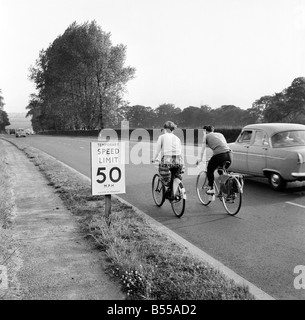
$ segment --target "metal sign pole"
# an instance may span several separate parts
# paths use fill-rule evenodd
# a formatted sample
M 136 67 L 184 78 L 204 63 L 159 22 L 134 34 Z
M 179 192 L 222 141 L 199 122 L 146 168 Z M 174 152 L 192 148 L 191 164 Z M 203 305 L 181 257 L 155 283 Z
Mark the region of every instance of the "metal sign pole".
M 110 223 L 109 216 L 110 218 L 111 210 L 111 194 L 107 194 L 106 196 L 105 194 L 105 213 L 106 221 L 107 219 L 108 223 Z

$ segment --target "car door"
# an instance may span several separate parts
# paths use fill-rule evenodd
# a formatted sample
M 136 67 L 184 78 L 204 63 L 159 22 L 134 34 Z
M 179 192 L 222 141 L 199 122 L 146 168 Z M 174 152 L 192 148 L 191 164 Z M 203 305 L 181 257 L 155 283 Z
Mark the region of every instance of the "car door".
M 244 173 L 248 173 L 248 167 L 247 160 L 248 148 L 249 148 L 252 137 L 252 130 L 244 130 L 240 135 L 237 140 L 234 144 L 233 153 L 233 162 L 231 166 L 232 170 L 238 172 Z
M 262 130 L 255 130 L 253 133 L 253 138 L 251 144 L 250 144 L 248 149 L 247 160 L 248 170 L 250 174 L 259 175 L 259 176 L 263 176 L 263 169 L 266 168 L 267 162 L 267 156 L 268 150 L 270 147 L 268 138 L 267 133 Z

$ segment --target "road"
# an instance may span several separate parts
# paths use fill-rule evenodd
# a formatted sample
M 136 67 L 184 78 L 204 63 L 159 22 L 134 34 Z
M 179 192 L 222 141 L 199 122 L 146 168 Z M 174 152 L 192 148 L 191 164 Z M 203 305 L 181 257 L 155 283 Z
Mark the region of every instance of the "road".
M 185 174 L 183 179 L 187 192 L 186 212 L 181 219 L 175 218 L 168 201 L 160 208 L 155 207 L 151 194 L 151 180 L 156 168 L 150 164 L 135 164 L 131 163 L 126 165 L 126 175 L 127 193 L 120 196 L 213 257 L 276 299 L 305 300 L 305 289 L 296 290 L 294 286 L 294 280 L 299 275 L 294 273 L 295 266 L 305 265 L 305 187 L 294 183 L 283 192 L 274 192 L 264 180 L 246 179 L 242 209 L 238 215 L 233 217 L 227 215 L 219 201 L 215 201 L 208 207 L 202 206 L 197 198 L 195 188 L 196 175 Z M 42 136 L 37 135 L 27 137 L 21 141 L 51 155 L 90 178 L 90 141 L 97 141 L 92 138 L 78 137 L 64 137 Z M 144 143 L 141 155 L 145 154 L 151 159 L 152 153 L 148 143 Z M 130 142 L 131 155 L 137 153 L 137 146 L 135 142 Z M 194 158 L 190 155 L 189 159 Z

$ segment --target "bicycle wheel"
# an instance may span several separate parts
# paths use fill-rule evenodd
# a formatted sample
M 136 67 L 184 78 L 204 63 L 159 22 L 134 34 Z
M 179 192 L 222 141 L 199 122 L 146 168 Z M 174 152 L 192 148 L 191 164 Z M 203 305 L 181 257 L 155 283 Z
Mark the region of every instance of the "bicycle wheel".
M 152 181 L 152 193 L 155 204 L 159 207 L 161 207 L 165 200 L 165 188 L 158 174 L 155 174 Z
M 185 201 L 186 203 L 184 196 L 185 191 L 183 185 L 181 181 L 180 181 L 177 191 L 174 197 L 175 198 L 171 200 L 171 206 L 173 211 L 176 216 L 180 218 L 184 213 L 185 209 Z
M 196 189 L 198 197 L 201 203 L 206 206 L 210 204 L 209 196 L 206 192 L 208 189 L 208 181 L 206 171 L 203 171 L 198 174 L 196 184 Z
M 239 211 L 241 207 L 242 201 L 242 192 L 241 187 L 239 181 L 234 177 L 229 178 L 231 179 L 235 179 L 234 183 L 237 187 L 238 188 L 238 192 L 233 192 L 229 190 L 226 192 L 222 192 L 222 195 L 221 200 L 225 209 L 226 210 L 228 214 L 233 216 L 237 214 Z

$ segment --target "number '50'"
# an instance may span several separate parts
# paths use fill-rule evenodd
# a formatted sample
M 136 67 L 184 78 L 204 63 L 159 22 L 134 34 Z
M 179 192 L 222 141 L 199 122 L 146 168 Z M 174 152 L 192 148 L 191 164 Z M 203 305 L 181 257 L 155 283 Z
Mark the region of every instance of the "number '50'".
M 113 167 L 109 172 L 109 177 L 111 181 L 115 183 L 119 181 L 121 178 L 121 172 L 120 168 L 116 167 Z M 102 171 L 106 170 L 106 167 L 99 167 L 97 171 L 97 176 L 101 176 L 101 179 L 97 179 L 97 182 L 100 183 L 104 183 L 106 179 L 107 178 L 105 173 Z M 113 177 L 114 171 L 117 171 L 118 175 L 118 177 L 116 179 Z

